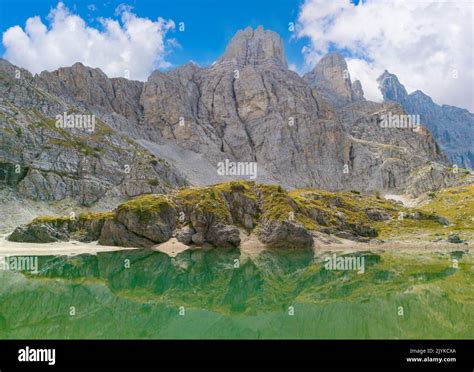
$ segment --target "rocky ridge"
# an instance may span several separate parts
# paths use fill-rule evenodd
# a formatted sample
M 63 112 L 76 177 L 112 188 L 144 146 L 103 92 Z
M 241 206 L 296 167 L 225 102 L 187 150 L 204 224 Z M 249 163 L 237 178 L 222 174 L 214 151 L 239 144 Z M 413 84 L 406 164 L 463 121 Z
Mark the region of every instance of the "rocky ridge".
M 312 249 L 316 233 L 329 234 L 352 240 L 367 241 L 378 236 L 377 224 L 399 220 L 400 215 L 409 220 L 437 224 L 441 227 L 450 224 L 449 220 L 434 213 L 404 208 L 400 204 L 380 198 L 363 196 L 355 192 L 333 193 L 315 189 L 306 189 L 287 191 L 278 186 L 258 184 L 244 181 L 234 181 L 201 188 L 184 188 L 166 195 L 162 194 L 143 195 L 119 205 L 114 211 L 106 213 L 84 213 L 75 218 L 65 217 L 40 217 L 25 225 L 19 226 L 9 237 L 10 241 L 44 243 L 74 239 L 84 241 L 98 240 L 99 244 L 105 245 L 148 248 L 167 241 L 173 237 L 182 243 L 196 247 L 239 247 L 242 233 L 255 234 L 262 244 L 270 248 Z
M 386 70 L 378 79 L 380 89 L 383 95 L 384 100 L 396 102 L 401 105 L 408 114 L 419 115 L 422 122 L 429 130 L 437 142 L 446 154 L 450 162 L 460 168 L 474 169 L 474 114 L 464 109 L 448 105 L 439 105 L 433 102 L 431 98 L 419 90 L 413 92 L 408 94 L 404 86 L 399 81 L 396 75 L 390 73 Z

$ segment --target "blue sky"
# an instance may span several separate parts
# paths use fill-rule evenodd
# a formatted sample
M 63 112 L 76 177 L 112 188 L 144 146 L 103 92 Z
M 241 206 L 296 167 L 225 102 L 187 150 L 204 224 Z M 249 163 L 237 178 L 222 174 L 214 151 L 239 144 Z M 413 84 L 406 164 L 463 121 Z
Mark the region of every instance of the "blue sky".
M 203 65 L 207 65 L 211 63 L 222 54 L 227 43 L 237 30 L 250 26 L 255 27 L 260 25 L 279 33 L 285 43 L 287 59 L 299 67 L 303 64 L 302 48 L 305 44 L 305 40 L 293 38 L 293 33 L 288 30 L 288 22 L 295 22 L 298 15 L 299 8 L 303 1 L 299 0 L 241 0 L 237 1 L 213 0 L 146 0 L 72 1 L 64 0 L 64 4 L 73 12 L 79 15 L 92 26 L 100 28 L 99 17 L 114 17 L 115 10 L 120 4 L 125 3 L 133 7 L 133 12 L 138 16 L 153 19 L 160 17 L 173 20 L 178 26 L 178 22 L 185 22 L 185 31 L 180 33 L 177 29 L 168 35 L 176 39 L 182 47 L 173 49 L 172 53 L 168 54 L 167 60 L 174 65 L 179 65 L 192 60 Z M 1 0 L 0 27 L 2 32 L 11 27 L 17 25 L 23 26 L 28 17 L 39 15 L 46 24 L 46 18 L 51 9 L 57 5 L 57 1 L 35 0 Z M 3 56 L 5 50 L 2 44 L 0 52 Z M 95 12 L 89 9 L 91 4 L 95 6 Z

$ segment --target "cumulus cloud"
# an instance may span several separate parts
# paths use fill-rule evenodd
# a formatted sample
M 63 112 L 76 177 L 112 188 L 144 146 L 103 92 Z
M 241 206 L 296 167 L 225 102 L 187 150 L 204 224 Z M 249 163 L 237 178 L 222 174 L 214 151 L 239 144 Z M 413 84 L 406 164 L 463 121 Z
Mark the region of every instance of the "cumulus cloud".
M 454 105 L 467 108 L 474 113 L 473 36 L 473 3 L 468 1 L 463 2 L 426 0 L 392 1 L 366 0 L 356 6 L 348 0 L 342 1 L 306 0 L 301 7 L 298 22 L 298 37 L 308 37 L 311 43 L 303 49 L 306 63 L 312 66 L 327 52 L 334 49 L 342 51 L 352 56 L 347 60 L 352 79 L 360 79 L 367 98 L 374 100 L 381 100 L 375 80 L 385 69 L 397 75 L 409 92 L 419 89 L 431 96 L 437 103 Z
M 175 27 L 174 22 L 160 18 L 154 21 L 136 16 L 129 7 L 123 6 L 117 9 L 119 19 L 99 18 L 102 28 L 89 27 L 81 17 L 72 13 L 61 1 L 50 13 L 47 18 L 49 25 L 45 25 L 38 15 L 27 19 L 24 29 L 17 25 L 6 30 L 3 34 L 3 44 L 5 49 L 4 58 L 34 73 L 38 73 L 44 70 L 52 70 L 79 62 L 88 66 L 101 68 L 109 77 L 128 77 L 132 79 L 145 80 L 153 69 L 170 67 L 165 58 L 168 50 L 166 33 Z

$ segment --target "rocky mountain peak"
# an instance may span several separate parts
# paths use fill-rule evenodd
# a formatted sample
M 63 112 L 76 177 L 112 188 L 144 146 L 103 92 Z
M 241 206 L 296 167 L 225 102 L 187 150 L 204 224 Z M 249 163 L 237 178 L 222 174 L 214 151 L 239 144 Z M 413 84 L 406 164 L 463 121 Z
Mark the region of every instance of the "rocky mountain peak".
M 408 96 L 407 92 L 405 88 L 399 81 L 396 75 L 392 74 L 385 70 L 383 74 L 377 79 L 378 85 L 379 83 L 379 88 L 383 96 L 384 100 L 394 101 L 400 103 L 406 100 L 407 95 Z
M 322 57 L 313 70 L 322 74 L 324 74 L 328 67 L 332 67 L 336 69 L 341 72 L 347 69 L 347 64 L 344 57 L 340 54 L 336 52 L 331 52 Z
M 419 90 L 417 90 L 410 94 L 410 95 L 414 101 L 425 104 L 434 104 L 433 100 L 427 95 L 421 91 Z
M 343 106 L 353 101 L 352 85 L 346 62 L 343 56 L 338 53 L 329 53 L 320 59 L 312 71 L 305 75 L 304 78 L 310 86 L 321 92 L 334 106 L 338 107 Z M 360 90 L 355 94 L 358 96 L 364 93 Z
M 264 30 L 263 26 L 258 26 L 255 30 L 250 27 L 248 27 L 243 30 L 238 31 L 228 44 L 224 55 L 220 61 L 232 61 L 239 65 L 245 65 L 249 64 L 254 65 L 275 65 L 287 68 L 287 63 L 284 51 L 283 41 L 277 33 L 269 30 Z
M 352 97 L 353 101 L 358 101 L 365 100 L 364 96 L 364 92 L 360 81 L 358 80 L 357 80 L 352 83 Z

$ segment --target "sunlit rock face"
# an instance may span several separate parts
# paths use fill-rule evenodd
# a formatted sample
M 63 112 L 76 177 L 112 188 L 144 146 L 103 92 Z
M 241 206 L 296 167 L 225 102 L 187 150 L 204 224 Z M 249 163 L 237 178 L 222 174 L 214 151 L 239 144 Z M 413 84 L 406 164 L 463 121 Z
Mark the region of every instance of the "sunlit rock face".
M 204 68 L 189 64 L 167 73 L 155 72 L 145 84 L 141 99 L 147 123 L 158 129 L 163 137 L 193 151 L 203 154 L 212 167 L 226 158 L 238 161 L 254 161 L 258 163 L 260 180 L 264 182 L 277 182 L 289 187 L 319 187 L 331 190 L 364 189 L 368 191 L 405 192 L 410 184 L 409 172 L 431 161 L 438 162 L 442 168 L 446 160 L 427 131 L 416 133 L 412 131 L 381 128 L 378 122 L 382 115 L 391 112 L 405 113 L 399 106 L 382 104 L 366 101 L 359 81 L 352 83 L 343 57 L 336 53 L 331 53 L 322 58 L 313 70 L 302 78 L 288 69 L 281 40 L 277 34 L 259 27 L 255 31 L 250 28 L 238 32 L 230 42 L 223 56 L 210 67 Z

